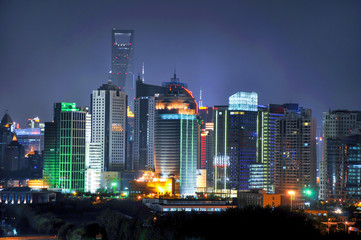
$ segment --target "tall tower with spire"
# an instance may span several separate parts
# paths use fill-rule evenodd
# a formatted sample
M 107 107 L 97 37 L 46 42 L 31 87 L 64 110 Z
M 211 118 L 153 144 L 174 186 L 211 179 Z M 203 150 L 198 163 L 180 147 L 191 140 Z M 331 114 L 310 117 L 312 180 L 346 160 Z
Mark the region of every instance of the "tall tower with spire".
M 111 56 L 111 79 L 113 83 L 128 95 L 128 104 L 130 107 L 131 111 L 133 111 L 134 92 L 133 73 L 133 63 L 134 41 L 134 30 L 126 30 L 112 29 L 112 41 L 111 45 L 112 49 Z

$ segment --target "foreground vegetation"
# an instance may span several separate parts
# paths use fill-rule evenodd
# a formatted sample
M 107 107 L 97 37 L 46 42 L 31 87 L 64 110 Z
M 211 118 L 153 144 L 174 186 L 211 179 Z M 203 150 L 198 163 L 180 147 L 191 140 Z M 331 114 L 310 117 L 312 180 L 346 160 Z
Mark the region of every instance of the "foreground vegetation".
M 57 235 L 59 239 L 95 239 L 97 235 L 102 239 L 209 239 L 228 239 L 243 238 L 250 235 L 256 239 L 277 237 L 279 239 L 354 239 L 358 236 L 347 235 L 343 233 L 327 234 L 320 228 L 320 224 L 300 213 L 291 212 L 281 208 L 261 208 L 229 209 L 228 211 L 215 214 L 200 213 L 178 212 L 162 215 L 155 214 L 139 202 L 127 200 L 112 200 L 95 204 L 91 199 L 79 199 L 75 198 L 42 205 L 15 205 L 3 207 L 2 215 L 14 216 L 12 224 L 16 227 L 19 235 L 36 234 L 44 234 Z

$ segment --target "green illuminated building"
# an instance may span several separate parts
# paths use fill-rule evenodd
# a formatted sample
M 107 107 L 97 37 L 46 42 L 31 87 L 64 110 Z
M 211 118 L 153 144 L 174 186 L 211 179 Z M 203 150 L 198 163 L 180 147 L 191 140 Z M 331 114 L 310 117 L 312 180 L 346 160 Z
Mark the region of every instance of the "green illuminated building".
M 65 103 L 54 103 L 54 121 L 45 123 L 44 144 L 44 180 L 49 184 L 51 188 L 61 188 L 63 192 L 84 191 L 85 181 L 85 146 L 86 116 L 87 112 L 85 108 L 77 108 L 75 103 Z
M 269 106 L 265 106 L 261 105 L 258 106 L 257 129 L 257 141 L 256 164 L 251 165 L 250 178 L 250 188 L 260 189 L 264 189 L 268 193 L 274 193 L 274 161 L 275 147 L 276 121 L 283 116 L 284 112 L 284 106 L 275 104 L 270 104 Z

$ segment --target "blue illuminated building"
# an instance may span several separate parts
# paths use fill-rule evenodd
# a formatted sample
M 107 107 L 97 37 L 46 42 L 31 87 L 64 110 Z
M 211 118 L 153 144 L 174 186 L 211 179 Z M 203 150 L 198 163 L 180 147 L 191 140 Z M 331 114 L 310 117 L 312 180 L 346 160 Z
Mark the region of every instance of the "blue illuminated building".
M 342 139 L 343 145 L 343 152 L 342 150 L 343 156 L 344 168 L 347 172 L 345 180 L 346 180 L 346 199 L 352 200 L 358 203 L 361 199 L 361 185 L 360 181 L 361 177 L 361 132 L 359 129 L 357 134 L 353 134 L 346 137 Z
M 257 126 L 258 104 L 258 98 L 257 93 L 253 92 L 250 93 L 246 92 L 239 92 L 229 97 L 228 141 L 229 157 L 230 164 L 229 173 L 229 188 L 239 190 L 246 190 L 250 189 L 249 181 L 250 179 L 250 166 L 256 163 L 257 139 Z

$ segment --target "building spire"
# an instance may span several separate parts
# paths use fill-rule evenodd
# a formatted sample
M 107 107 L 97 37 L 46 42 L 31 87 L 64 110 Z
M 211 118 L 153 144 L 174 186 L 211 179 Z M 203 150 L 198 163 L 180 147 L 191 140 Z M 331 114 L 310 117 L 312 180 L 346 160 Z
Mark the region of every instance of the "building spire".
M 144 84 L 144 74 L 145 70 L 144 63 L 143 61 L 142 68 L 142 81 Z
M 202 94 L 202 90 L 200 90 L 200 94 L 199 103 L 199 107 L 203 107 Z
M 179 78 L 177 78 L 176 73 L 176 66 L 174 66 L 174 75 L 172 79 L 171 77 L 171 82 L 179 82 Z

